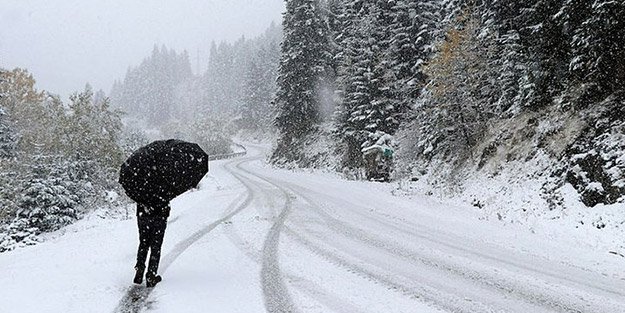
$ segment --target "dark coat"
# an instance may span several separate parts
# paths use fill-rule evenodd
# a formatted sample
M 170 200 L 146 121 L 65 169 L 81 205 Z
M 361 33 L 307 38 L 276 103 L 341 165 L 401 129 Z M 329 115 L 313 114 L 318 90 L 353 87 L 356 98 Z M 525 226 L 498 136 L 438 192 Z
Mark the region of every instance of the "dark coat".
M 137 203 L 137 208 L 136 213 L 138 217 L 162 217 L 166 219 L 169 217 L 170 211 L 170 205 L 168 204 L 160 206 L 151 206 L 141 203 Z

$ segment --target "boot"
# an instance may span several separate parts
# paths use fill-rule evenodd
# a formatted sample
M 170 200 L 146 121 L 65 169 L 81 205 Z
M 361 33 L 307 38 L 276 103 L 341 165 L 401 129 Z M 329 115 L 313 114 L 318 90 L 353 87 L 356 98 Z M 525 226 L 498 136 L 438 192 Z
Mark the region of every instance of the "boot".
M 158 283 L 162 281 L 162 277 L 159 275 L 154 276 L 148 275 L 146 277 L 146 285 L 148 288 L 152 288 L 153 287 Z
M 141 267 L 142 266 L 136 266 L 135 269 L 136 271 L 133 282 L 136 284 L 142 284 L 144 271 L 145 271 L 145 266 Z

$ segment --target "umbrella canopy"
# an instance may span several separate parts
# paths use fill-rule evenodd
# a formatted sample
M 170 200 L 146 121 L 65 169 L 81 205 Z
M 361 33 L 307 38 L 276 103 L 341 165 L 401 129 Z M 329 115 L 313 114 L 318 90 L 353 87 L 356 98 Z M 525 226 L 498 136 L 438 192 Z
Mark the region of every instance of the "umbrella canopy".
M 208 155 L 196 144 L 174 139 L 155 141 L 135 151 L 121 166 L 119 182 L 125 190 L 127 195 L 136 202 L 158 207 L 166 204 L 173 199 L 191 188 L 195 188 L 208 171 Z

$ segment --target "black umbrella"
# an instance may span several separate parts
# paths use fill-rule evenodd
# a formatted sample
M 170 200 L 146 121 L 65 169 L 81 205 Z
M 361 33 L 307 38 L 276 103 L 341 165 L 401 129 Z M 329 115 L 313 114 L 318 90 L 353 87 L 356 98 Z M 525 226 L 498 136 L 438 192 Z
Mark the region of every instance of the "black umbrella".
M 135 151 L 121 166 L 119 181 L 130 198 L 137 202 L 153 206 L 161 206 L 166 204 L 174 198 L 190 189 L 195 188 L 208 171 L 208 155 L 196 144 L 174 139 L 155 141 Z

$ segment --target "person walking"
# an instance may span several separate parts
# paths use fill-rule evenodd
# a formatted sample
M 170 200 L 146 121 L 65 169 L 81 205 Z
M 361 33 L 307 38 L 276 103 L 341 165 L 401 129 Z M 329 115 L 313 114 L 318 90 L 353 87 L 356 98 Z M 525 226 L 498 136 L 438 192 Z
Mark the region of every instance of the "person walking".
M 137 221 L 139 233 L 139 245 L 137 253 L 136 273 L 133 282 L 140 285 L 145 277 L 147 287 L 153 287 L 163 279 L 158 274 L 162 243 L 170 211 L 170 201 L 193 188 L 197 188 L 203 177 L 208 173 L 209 157 L 198 144 L 183 141 L 175 139 L 155 141 L 134 151 L 121 166 L 118 181 L 123 188 L 127 196 L 137 203 Z M 146 261 L 149 253 L 150 255 L 146 274 Z
M 145 275 L 147 287 L 153 287 L 162 280 L 161 276 L 157 274 L 160 261 L 161 248 L 170 211 L 169 203 L 161 206 L 152 206 L 141 203 L 137 203 L 137 218 L 139 234 L 139 245 L 137 255 L 137 262 L 135 268 L 136 272 L 133 282 L 140 285 L 143 281 L 143 277 L 146 267 L 146 261 L 149 250 L 150 253 L 149 263 Z

